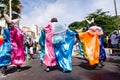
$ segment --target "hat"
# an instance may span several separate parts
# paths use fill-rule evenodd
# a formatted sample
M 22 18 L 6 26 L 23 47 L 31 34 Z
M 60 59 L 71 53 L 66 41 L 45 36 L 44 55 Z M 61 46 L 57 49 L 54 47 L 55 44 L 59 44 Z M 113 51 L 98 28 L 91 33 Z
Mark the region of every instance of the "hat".
M 114 30 L 113 33 L 118 33 L 118 31 L 116 30 Z

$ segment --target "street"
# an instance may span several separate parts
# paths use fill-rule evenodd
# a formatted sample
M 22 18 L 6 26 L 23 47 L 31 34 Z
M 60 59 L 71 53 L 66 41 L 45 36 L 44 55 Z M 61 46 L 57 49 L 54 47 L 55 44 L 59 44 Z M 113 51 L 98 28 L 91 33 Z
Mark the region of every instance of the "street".
M 0 80 L 120 80 L 120 8 L 119 6 L 120 0 L 28 0 L 0 0 Z M 41 65 L 40 59 L 45 63 Z M 72 63 L 70 62 L 72 57 Z M 93 64 L 95 66 L 89 66 Z M 72 71 L 70 70 L 72 65 Z M 40 55 L 41 52 L 41 57 Z M 56 65 L 58 66 L 53 66 Z
M 28 61 L 30 62 L 25 62 L 25 63 L 22 68 L 22 71 L 21 72 L 17 72 L 15 66 L 9 66 L 8 68 L 8 72 L 6 76 L 7 77 L 0 78 L 0 80 L 119 80 L 120 78 L 120 59 L 116 59 L 118 60 L 112 58 L 108 58 L 104 64 L 105 66 L 102 68 L 91 69 L 89 65 L 88 65 L 86 60 L 85 60 L 81 57 L 78 56 L 80 55 L 74 56 L 73 56 L 72 60 L 73 64 L 73 68 L 72 72 L 64 73 L 58 68 L 60 67 L 55 67 L 49 72 L 44 71 L 45 67 L 46 68 L 43 64 L 43 66 L 40 65 L 39 57 L 39 54 L 37 54 L 36 56 L 35 54 L 35 59 Z M 119 55 L 118 57 L 120 57 Z

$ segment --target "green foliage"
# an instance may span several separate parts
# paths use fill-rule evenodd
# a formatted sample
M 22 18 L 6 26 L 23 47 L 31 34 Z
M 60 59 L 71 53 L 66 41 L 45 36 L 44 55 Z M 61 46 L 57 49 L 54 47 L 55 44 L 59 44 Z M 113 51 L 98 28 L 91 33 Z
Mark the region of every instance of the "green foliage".
M 78 30 L 86 26 L 86 24 L 87 24 L 85 20 L 80 22 L 75 22 L 71 23 L 68 27 L 72 30 L 74 31 L 74 30 L 78 29 Z
M 12 0 L 12 8 L 15 12 L 20 13 L 22 5 L 21 4 L 19 0 Z

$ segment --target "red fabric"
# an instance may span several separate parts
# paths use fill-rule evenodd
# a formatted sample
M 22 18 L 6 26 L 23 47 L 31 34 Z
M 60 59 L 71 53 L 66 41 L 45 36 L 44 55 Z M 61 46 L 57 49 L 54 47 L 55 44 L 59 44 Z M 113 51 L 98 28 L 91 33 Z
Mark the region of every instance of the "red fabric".
M 0 36 L 0 46 L 1 46 L 4 40 L 4 37 L 2 36 Z

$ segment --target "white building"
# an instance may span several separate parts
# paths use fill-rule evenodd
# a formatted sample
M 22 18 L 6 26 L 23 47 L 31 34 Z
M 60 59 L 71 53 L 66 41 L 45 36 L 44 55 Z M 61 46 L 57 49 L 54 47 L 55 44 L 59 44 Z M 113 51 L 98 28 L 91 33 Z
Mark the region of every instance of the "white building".
M 30 28 L 30 30 L 34 32 L 35 33 L 35 37 L 34 41 L 37 41 L 38 43 L 39 37 L 39 27 L 36 25 L 32 25 Z

